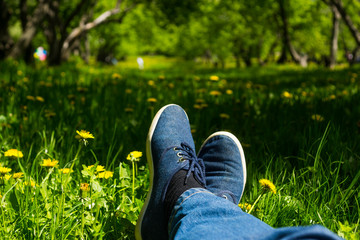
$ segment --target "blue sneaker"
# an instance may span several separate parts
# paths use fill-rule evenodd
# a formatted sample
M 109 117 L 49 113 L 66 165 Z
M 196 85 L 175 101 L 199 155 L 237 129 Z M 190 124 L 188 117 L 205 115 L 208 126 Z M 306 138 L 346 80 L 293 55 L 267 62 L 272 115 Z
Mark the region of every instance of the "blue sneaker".
M 205 174 L 204 165 L 201 159 L 197 159 L 195 151 L 195 147 L 191 132 L 189 121 L 185 112 L 180 106 L 173 104 L 162 107 L 155 116 L 150 127 L 147 139 L 146 146 L 147 159 L 150 173 L 150 188 L 143 207 L 139 216 L 135 230 L 135 235 L 136 239 L 168 239 L 168 229 L 167 231 L 168 222 L 164 208 L 164 199 L 170 181 L 175 173 L 182 169 L 187 171 L 186 180 L 192 172 L 195 179 L 205 185 Z
M 228 132 L 220 131 L 211 135 L 205 140 L 200 149 L 198 154 L 198 158 L 202 158 L 204 162 L 206 171 L 206 185 L 208 190 L 219 196 L 227 199 L 236 204 L 238 204 L 242 196 L 246 181 L 246 166 L 244 154 L 242 147 L 238 139 L 232 134 Z

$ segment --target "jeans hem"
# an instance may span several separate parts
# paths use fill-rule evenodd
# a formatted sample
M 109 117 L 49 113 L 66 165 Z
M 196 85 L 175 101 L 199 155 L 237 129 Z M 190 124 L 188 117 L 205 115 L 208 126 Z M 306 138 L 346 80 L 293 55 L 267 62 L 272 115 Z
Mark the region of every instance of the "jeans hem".
M 200 193 L 206 193 L 214 195 L 213 193 L 206 189 L 202 188 L 193 188 L 189 189 L 182 194 L 180 196 L 176 202 L 176 203 L 173 209 L 169 218 L 168 225 L 168 232 L 171 227 L 171 226 L 173 219 L 181 205 L 188 199 L 193 196 Z

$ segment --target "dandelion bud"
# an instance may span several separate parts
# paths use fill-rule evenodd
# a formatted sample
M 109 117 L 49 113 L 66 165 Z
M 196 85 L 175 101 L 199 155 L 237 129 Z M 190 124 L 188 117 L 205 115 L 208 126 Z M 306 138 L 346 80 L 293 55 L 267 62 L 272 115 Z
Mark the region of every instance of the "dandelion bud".
M 80 197 L 83 199 L 87 197 L 90 190 L 90 187 L 88 183 L 80 183 Z

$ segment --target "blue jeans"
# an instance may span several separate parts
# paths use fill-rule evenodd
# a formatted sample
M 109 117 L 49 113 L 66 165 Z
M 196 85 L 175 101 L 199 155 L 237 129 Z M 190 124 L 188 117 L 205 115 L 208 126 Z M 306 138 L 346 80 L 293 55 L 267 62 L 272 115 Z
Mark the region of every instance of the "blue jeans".
M 295 227 L 273 228 L 255 217 L 242 211 L 240 207 L 223 198 L 219 197 L 204 189 L 198 188 L 192 188 L 183 193 L 178 199 L 169 219 L 168 228 L 170 239 L 217 239 L 262 239 L 266 240 L 275 239 L 342 239 L 332 232 L 322 226 L 316 225 L 301 227 Z

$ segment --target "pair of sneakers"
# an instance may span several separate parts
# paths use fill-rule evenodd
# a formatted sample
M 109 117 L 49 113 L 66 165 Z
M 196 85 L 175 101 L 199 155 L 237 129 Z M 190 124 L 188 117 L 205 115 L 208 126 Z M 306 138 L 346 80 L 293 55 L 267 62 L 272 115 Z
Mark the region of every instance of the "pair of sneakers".
M 246 178 L 246 170 L 244 154 L 242 147 L 238 139 L 232 134 L 228 132 L 217 132 L 211 135 L 205 140 L 200 149 L 198 154 L 195 153 L 195 145 L 192 136 L 188 117 L 185 111 L 179 105 L 171 104 L 161 108 L 155 116 L 149 130 L 146 146 L 147 159 L 150 172 L 150 189 L 139 217 L 135 231 L 135 235 L 138 240 L 143 239 L 166 239 L 168 235 L 167 227 L 168 223 L 164 209 L 164 200 L 169 183 L 172 178 L 179 170 L 183 170 L 187 171 L 186 178 L 192 175 L 201 185 L 206 186 L 207 190 L 236 204 L 240 201 L 245 186 Z

